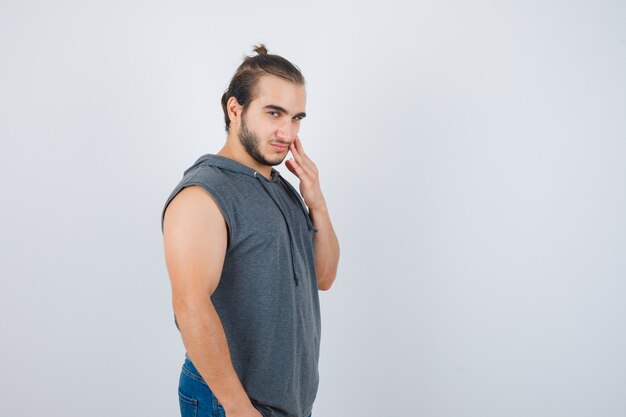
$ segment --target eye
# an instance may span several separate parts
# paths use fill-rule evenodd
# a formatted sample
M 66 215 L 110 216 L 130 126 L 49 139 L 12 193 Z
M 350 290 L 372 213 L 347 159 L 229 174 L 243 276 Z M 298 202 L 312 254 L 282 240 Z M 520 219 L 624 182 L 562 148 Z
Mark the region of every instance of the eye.
M 301 116 L 297 116 L 293 118 L 295 119 L 293 120 L 295 120 L 299 121 L 303 119 L 303 117 Z
M 272 116 L 278 116 L 279 114 L 279 112 L 275 111 L 271 111 L 267 113 L 270 114 Z

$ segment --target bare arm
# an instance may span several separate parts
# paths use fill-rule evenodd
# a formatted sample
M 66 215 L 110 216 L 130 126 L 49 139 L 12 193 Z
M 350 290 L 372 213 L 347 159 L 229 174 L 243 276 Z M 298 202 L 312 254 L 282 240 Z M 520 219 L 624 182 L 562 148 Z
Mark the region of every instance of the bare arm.
M 227 244 L 227 231 L 226 224 L 218 206 L 207 191 L 198 186 L 190 186 L 183 189 L 168 205 L 164 219 L 164 241 L 165 257 L 171 283 L 173 307 L 187 353 L 204 380 L 219 400 L 228 415 L 234 417 L 261 417 L 260 413 L 253 407 L 234 369 L 224 330 L 210 297 L 217 287 L 221 275 Z
M 314 236 L 314 252 L 316 269 L 318 277 L 318 289 L 326 291 L 332 286 L 336 277 L 340 253 L 338 240 L 334 231 L 327 207 L 324 203 L 325 205 L 310 209 L 313 224 L 319 229 Z

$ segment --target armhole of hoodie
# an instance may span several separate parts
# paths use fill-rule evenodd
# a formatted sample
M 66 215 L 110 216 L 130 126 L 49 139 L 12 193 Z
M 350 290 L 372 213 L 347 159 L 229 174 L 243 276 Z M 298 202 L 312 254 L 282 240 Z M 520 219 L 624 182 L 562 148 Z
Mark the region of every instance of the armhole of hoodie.
M 193 180 L 194 176 L 177 187 L 177 188 L 168 199 L 162 213 L 161 219 L 162 231 L 163 231 L 164 216 L 168 206 L 180 191 L 187 187 L 194 185 L 199 186 L 209 193 L 210 197 L 215 201 L 221 212 L 226 224 L 227 232 L 227 251 L 230 247 L 233 230 L 232 231 L 233 223 L 231 220 L 225 205 L 218 193 L 205 183 Z

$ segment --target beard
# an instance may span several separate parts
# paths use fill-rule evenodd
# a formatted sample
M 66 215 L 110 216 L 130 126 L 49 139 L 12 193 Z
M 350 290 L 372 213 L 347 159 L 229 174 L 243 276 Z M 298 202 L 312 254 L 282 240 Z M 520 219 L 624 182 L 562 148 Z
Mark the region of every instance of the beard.
M 286 156 L 281 157 L 276 155 L 277 160 L 268 160 L 263 154 L 260 149 L 260 141 L 257 135 L 256 135 L 248 129 L 245 120 L 245 113 L 242 117 L 240 130 L 238 136 L 241 143 L 246 151 L 253 159 L 262 164 L 268 166 L 275 166 L 280 164 Z

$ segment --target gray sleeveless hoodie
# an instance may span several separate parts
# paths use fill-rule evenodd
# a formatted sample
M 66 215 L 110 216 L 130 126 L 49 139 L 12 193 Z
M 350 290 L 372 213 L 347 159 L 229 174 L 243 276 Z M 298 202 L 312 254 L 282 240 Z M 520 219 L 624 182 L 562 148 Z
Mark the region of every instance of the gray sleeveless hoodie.
M 179 191 L 190 185 L 199 185 L 209 192 L 217 202 L 227 224 L 228 244 L 220 281 L 211 298 L 225 330 L 234 367 L 253 405 L 266 417 L 307 417 L 311 412 L 318 388 L 318 364 L 321 329 L 320 312 L 313 246 L 314 233 L 318 231 L 312 224 L 309 213 L 297 191 L 272 167 L 271 181 L 251 168 L 221 155 L 205 154 L 185 171 L 182 179 L 167 199 L 161 215 L 161 228 L 166 207 Z

